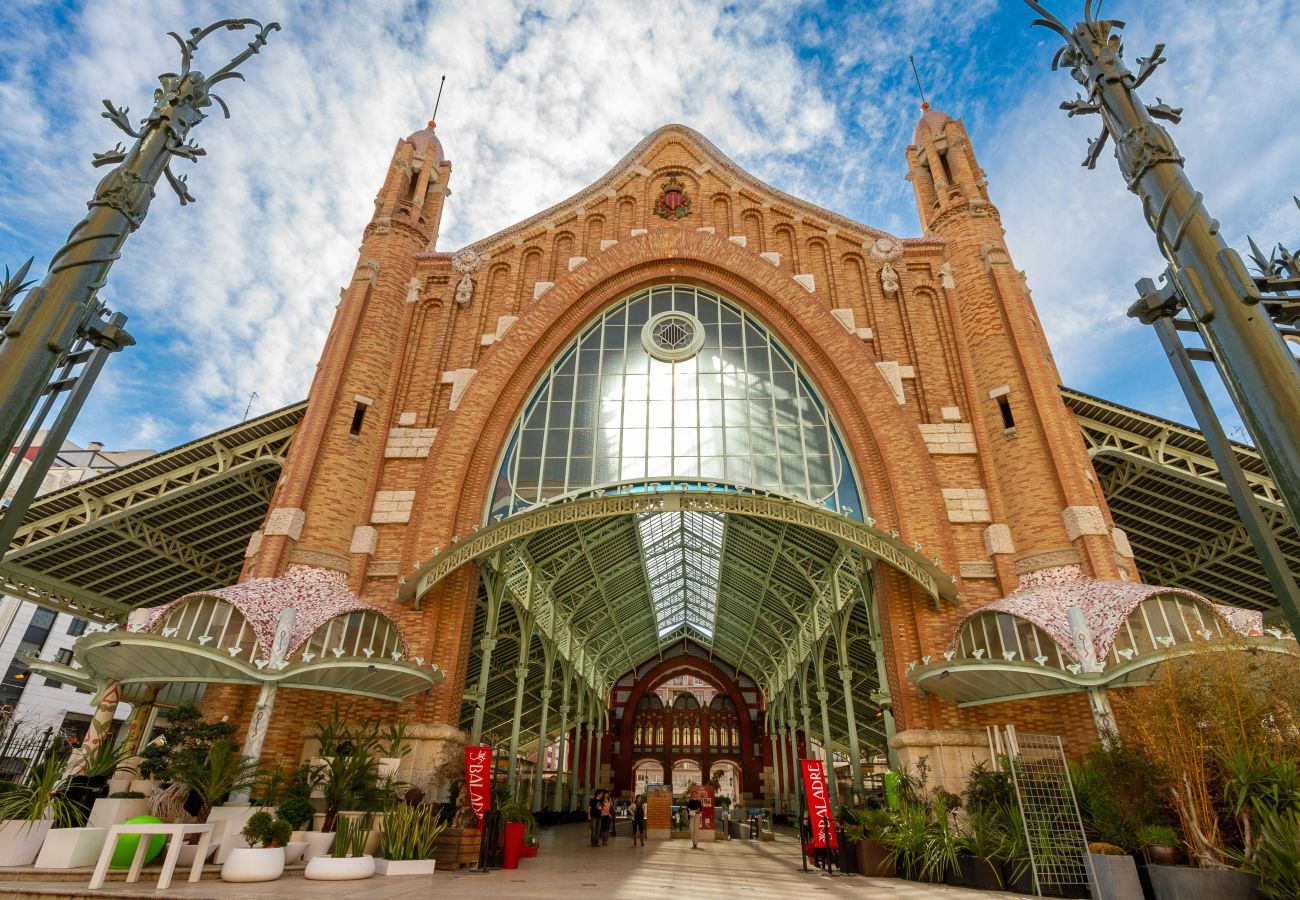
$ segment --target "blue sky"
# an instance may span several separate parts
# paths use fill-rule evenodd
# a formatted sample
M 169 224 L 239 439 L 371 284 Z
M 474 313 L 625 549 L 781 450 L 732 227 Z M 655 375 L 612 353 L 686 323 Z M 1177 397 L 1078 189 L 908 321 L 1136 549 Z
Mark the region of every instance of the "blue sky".
M 439 248 L 451 251 L 560 200 L 597 178 L 654 127 L 675 120 L 700 130 L 741 165 L 772 185 L 902 237 L 920 233 L 903 155 L 919 110 L 906 56 L 914 53 L 931 104 L 965 121 L 1003 219 L 1014 261 L 1026 274 L 1066 384 L 1176 420 L 1190 419 L 1153 334 L 1124 317 L 1136 280 L 1163 268 L 1150 235 L 1107 150 L 1093 173 L 1079 166 L 1095 122 L 1068 118 L 1055 107 L 1075 90 L 1067 74 L 1048 69 L 1058 38 L 1027 26 L 1033 15 L 1017 0 L 909 0 L 903 3 L 511 2 L 299 2 L 251 0 L 237 4 L 110 0 L 77 4 L 16 0 L 0 22 L 0 260 L 12 267 L 34 255 L 39 273 L 81 214 L 99 176 L 88 161 L 121 137 L 99 114 L 104 97 L 140 116 L 147 110 L 156 74 L 177 66 L 176 48 L 165 35 L 230 14 L 274 18 L 284 27 L 244 69 L 249 81 L 225 85 L 233 119 L 210 118 L 192 134 L 209 155 L 187 170 L 197 203 L 182 210 L 164 187 L 103 292 L 128 318 L 139 345 L 112 358 L 72 439 L 102 441 L 111 448 L 170 446 L 239 420 L 253 390 L 255 415 L 303 397 L 396 140 L 424 124 L 443 72 L 448 76 L 438 130 L 455 170 Z M 1298 241 L 1300 218 L 1290 198 L 1300 190 L 1300 124 L 1294 99 L 1294 37 L 1300 33 L 1300 5 L 1282 0 L 1160 3 L 1110 0 L 1106 13 L 1124 20 L 1130 61 L 1163 40 L 1169 61 L 1143 90 L 1187 111 L 1175 133 L 1191 176 L 1231 243 Z M 1083 4 L 1057 0 L 1048 5 L 1071 23 Z M 203 46 L 199 69 L 238 44 Z

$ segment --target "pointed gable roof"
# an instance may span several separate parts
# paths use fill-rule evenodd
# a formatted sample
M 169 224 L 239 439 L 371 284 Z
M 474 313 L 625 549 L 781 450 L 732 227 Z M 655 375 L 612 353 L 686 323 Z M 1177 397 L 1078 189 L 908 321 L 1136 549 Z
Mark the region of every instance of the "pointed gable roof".
M 735 163 L 699 132 L 684 125 L 674 123 L 662 126 L 644 138 L 601 178 L 568 198 L 520 222 L 471 243 L 469 247 L 485 257 L 490 257 L 502 244 L 568 218 L 573 211 L 606 198 L 631 176 L 651 174 L 643 163 L 661 146 L 675 141 L 685 145 L 704 161 L 693 170 L 697 176 L 709 171 L 725 173 L 726 179 L 735 187 L 768 198 L 775 207 L 786 207 L 791 214 L 814 220 L 861 237 L 864 244 L 881 239 L 898 240 L 895 236 L 783 192 L 762 181 Z M 942 245 L 943 241 L 934 238 L 902 238 L 904 244 Z

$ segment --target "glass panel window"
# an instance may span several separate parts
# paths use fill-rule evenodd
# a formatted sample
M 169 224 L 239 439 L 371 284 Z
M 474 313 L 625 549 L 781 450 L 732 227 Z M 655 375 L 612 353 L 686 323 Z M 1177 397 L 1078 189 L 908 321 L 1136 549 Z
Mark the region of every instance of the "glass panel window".
M 489 522 L 559 498 L 612 487 L 635 490 L 640 482 L 669 482 L 727 490 L 761 490 L 811 502 L 861 520 L 866 508 L 833 421 L 804 371 L 756 318 L 736 304 L 706 290 L 686 285 L 662 285 L 625 297 L 592 320 L 556 360 L 528 400 L 508 440 L 488 513 Z

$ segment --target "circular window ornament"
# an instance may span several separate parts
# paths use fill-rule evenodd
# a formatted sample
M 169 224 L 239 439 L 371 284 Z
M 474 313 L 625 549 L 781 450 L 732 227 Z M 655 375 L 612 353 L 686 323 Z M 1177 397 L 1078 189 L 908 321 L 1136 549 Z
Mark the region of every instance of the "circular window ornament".
M 704 330 L 701 323 L 691 315 L 677 311 L 669 311 L 652 316 L 642 329 L 642 342 L 647 351 L 655 358 L 670 362 L 683 360 L 694 356 L 702 346 L 704 339 Z

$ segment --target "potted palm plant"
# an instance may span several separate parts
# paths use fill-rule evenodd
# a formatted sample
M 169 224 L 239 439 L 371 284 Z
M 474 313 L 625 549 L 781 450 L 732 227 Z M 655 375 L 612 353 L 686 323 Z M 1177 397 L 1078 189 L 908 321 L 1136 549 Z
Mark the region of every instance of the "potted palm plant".
M 188 789 L 198 806 L 193 820 L 200 824 L 206 823 L 214 807 L 223 801 L 230 793 L 251 786 L 258 774 L 258 763 L 241 756 L 238 746 L 228 739 L 218 739 L 212 743 L 204 755 L 192 753 L 179 754 L 171 760 L 170 771 L 175 783 Z M 196 844 L 187 844 L 181 848 L 181 865 L 190 864 L 196 851 Z M 207 852 L 214 853 L 220 841 L 211 841 Z
M 523 852 L 524 839 L 530 828 L 535 828 L 535 819 L 527 806 L 516 801 L 512 801 L 500 805 L 499 812 L 505 824 L 503 862 L 503 868 L 516 869 Z
M 353 880 L 367 878 L 375 874 L 375 861 L 373 856 L 363 853 L 372 823 L 370 816 L 365 815 L 359 818 L 341 817 L 335 821 L 335 839 L 331 856 L 315 856 L 308 862 L 303 876 L 311 880 Z
M 273 819 L 269 812 L 259 811 L 250 817 L 241 832 L 249 847 L 234 848 L 221 868 L 221 880 L 228 882 L 260 882 L 274 880 L 282 875 L 285 864 L 285 847 L 292 830 L 291 824 L 283 819 Z
M 888 810 L 857 807 L 848 809 L 845 825 L 845 833 L 856 843 L 857 867 L 858 874 L 870 877 L 895 877 L 896 872 L 892 862 L 885 862 L 890 849 L 881 839 L 881 835 L 892 823 L 892 815 Z
M 50 751 L 28 765 L 27 770 L 0 794 L 0 866 L 29 866 L 34 861 L 52 827 L 66 828 L 74 826 L 84 814 L 84 809 L 64 793 L 64 774 L 67 762 L 66 754 Z
M 431 874 L 435 871 L 436 860 L 432 858 L 437 838 L 446 826 L 438 818 L 437 810 L 432 806 L 425 804 L 414 805 L 398 804 L 387 809 L 382 823 L 379 850 L 383 857 L 375 861 L 376 873 L 382 876 L 416 875 Z

